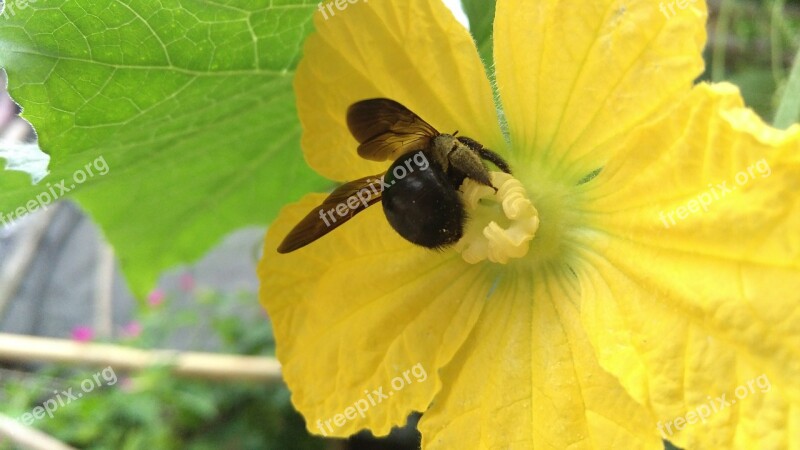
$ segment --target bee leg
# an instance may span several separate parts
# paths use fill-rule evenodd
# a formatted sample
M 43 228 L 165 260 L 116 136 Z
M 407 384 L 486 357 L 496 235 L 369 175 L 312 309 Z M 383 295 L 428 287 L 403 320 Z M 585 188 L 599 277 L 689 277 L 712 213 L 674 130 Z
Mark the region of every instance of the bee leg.
M 461 142 L 477 153 L 480 158 L 489 161 L 499 168 L 503 172 L 510 174 L 512 173 L 508 163 L 499 155 L 491 150 L 484 147 L 478 142 L 468 137 L 462 136 L 457 138 Z

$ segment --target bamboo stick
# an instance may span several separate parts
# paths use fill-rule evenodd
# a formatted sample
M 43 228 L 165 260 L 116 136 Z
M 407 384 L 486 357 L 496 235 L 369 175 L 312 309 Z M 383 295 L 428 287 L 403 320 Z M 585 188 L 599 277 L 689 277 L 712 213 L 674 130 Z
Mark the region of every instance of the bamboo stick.
M 0 360 L 31 361 L 40 361 L 101 366 L 110 366 L 116 371 L 134 371 L 157 365 L 169 365 L 176 376 L 218 380 L 244 380 L 277 383 L 282 381 L 279 362 L 275 358 L 192 352 L 182 352 L 170 350 L 144 350 L 109 344 L 83 343 L 67 340 L 0 333 Z
M 75 448 L 65 444 L 46 434 L 40 431 L 22 424 L 7 416 L 0 414 L 0 436 L 5 436 L 13 442 L 19 448 L 29 450 L 76 450 Z M 0 445 L 4 441 L 0 437 Z

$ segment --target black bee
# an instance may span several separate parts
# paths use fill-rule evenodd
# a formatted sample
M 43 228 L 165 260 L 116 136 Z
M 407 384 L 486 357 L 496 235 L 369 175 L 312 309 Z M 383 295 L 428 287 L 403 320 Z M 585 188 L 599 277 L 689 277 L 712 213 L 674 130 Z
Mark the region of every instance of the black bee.
M 347 121 L 350 131 L 359 143 L 358 155 L 372 161 L 395 160 L 385 173 L 350 181 L 335 190 L 291 230 L 278 248 L 278 253 L 290 253 L 322 237 L 374 203 L 382 201 L 384 213 L 389 223 L 402 237 L 415 244 L 434 249 L 443 248 L 455 243 L 462 237 L 467 216 L 463 202 L 457 191 L 466 177 L 493 188 L 484 160 L 488 160 L 504 172 L 511 173 L 508 165 L 500 156 L 469 137 L 441 133 L 404 106 L 390 99 L 377 98 L 360 101 L 350 106 L 347 112 Z

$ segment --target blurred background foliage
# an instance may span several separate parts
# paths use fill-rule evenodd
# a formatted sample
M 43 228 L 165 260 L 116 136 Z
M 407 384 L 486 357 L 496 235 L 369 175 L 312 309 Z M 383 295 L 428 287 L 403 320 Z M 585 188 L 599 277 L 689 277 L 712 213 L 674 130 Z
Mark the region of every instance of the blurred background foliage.
M 767 122 L 772 122 L 781 100 L 786 93 L 789 73 L 800 42 L 800 0 L 711 0 L 709 4 L 710 12 L 708 31 L 708 43 L 705 54 L 706 70 L 700 79 L 710 81 L 728 81 L 738 85 L 747 105 L 755 110 Z
M 366 433 L 345 441 L 312 437 L 305 431 L 303 419 L 291 407 L 288 390 L 282 385 L 265 386 L 257 383 L 224 383 L 177 379 L 164 368 L 155 368 L 137 373 L 118 373 L 119 381 L 59 410 L 54 418 L 37 421 L 34 426 L 78 448 L 117 449 L 161 448 L 290 449 L 315 449 L 418 448 L 420 439 L 413 426 L 417 416 L 412 416 L 408 427 L 383 440 L 374 440 Z M 299 125 L 294 114 L 291 74 L 298 57 L 297 49 L 311 29 L 310 17 L 317 5 L 297 0 L 297 11 L 279 22 L 264 16 L 264 39 L 270 42 L 289 41 L 289 51 L 265 53 L 266 63 L 282 70 L 271 75 L 264 95 L 274 96 L 274 102 L 254 107 L 255 115 L 212 118 L 228 124 L 248 120 L 245 127 L 218 128 L 225 139 L 212 141 L 210 146 L 252 139 L 250 153 L 224 170 L 237 177 L 264 141 L 279 143 L 281 155 L 258 161 L 255 173 L 247 170 L 249 197 L 230 199 L 213 182 L 172 201 L 188 201 L 187 210 L 207 207 L 199 199 L 214 195 L 215 202 L 227 203 L 221 211 L 236 216 L 210 232 L 203 231 L 201 219 L 192 233 L 180 235 L 181 244 L 163 244 L 177 239 L 168 229 L 179 225 L 172 218 L 159 223 L 158 207 L 124 203 L 130 215 L 155 225 L 151 228 L 129 228 L 121 232 L 113 227 L 128 219 L 112 203 L 120 199 L 103 190 L 132 190 L 137 180 L 115 175 L 126 171 L 124 164 L 136 164 L 136 160 L 108 158 L 123 166 L 112 164 L 108 179 L 94 187 L 89 183 L 78 191 L 77 200 L 96 219 L 120 255 L 133 290 L 141 299 L 161 271 L 178 263 L 194 260 L 225 234 L 248 223 L 267 224 L 279 207 L 309 190 L 327 189 L 333 184 L 319 178 L 303 165 L 299 145 Z M 781 103 L 800 98 L 800 87 L 789 85 L 790 73 L 800 45 L 800 0 L 710 0 L 709 42 L 704 55 L 708 66 L 700 80 L 729 81 L 739 85 L 747 104 L 771 123 Z M 158 302 L 138 302 L 128 333 L 112 341 L 137 348 L 159 348 L 184 326 L 200 324 L 218 339 L 221 352 L 251 355 L 273 355 L 272 335 L 253 291 L 232 295 L 209 291 L 197 293 L 190 309 L 166 315 Z M 0 412 L 16 418 L 51 396 L 54 388 L 77 385 L 94 369 L 47 365 L 24 367 L 0 365 Z M 34 108 L 38 95 L 27 89 L 25 82 L 12 78 L 26 65 L 0 55 L 1 66 L 20 64 L 9 72 L 9 87 L 16 100 L 27 108 L 40 136 L 49 136 L 48 126 L 60 129 L 55 116 L 47 116 L 47 101 Z M 483 58 L 491 59 L 491 23 L 494 1 L 462 0 Z M 93 152 L 82 146 L 98 144 L 74 136 L 77 146 L 55 151 L 51 174 L 61 177 L 74 171 L 74 163 L 89 161 Z M 12 210 L 19 198 L 31 198 L 30 179 L 6 172 L 0 175 L 0 211 Z M 181 159 L 168 160 L 169 171 L 155 176 L 167 178 L 148 192 L 164 195 L 168 185 L 177 185 L 183 178 L 169 179 Z M 262 126 L 257 114 L 280 119 L 265 135 L 252 135 L 245 129 Z M 150 251 L 124 249 L 147 239 Z M 187 150 L 184 143 L 162 142 L 171 151 Z M 263 183 L 278 169 L 286 172 L 277 182 Z M 221 153 L 214 153 L 205 169 L 212 171 Z M 239 144 L 230 144 L 225 152 L 240 152 Z M 228 91 L 231 97 L 243 101 L 242 92 Z M 247 321 L 231 310 L 249 311 Z M 137 158 L 157 149 L 145 146 Z M 263 82 L 258 78 L 233 89 Z M 176 293 L 162 293 L 167 304 Z M 153 252 L 168 253 L 152 261 Z M 160 153 L 154 157 L 154 164 L 162 164 Z M 7 40 L 13 31 L 0 31 Z M 196 173 L 186 172 L 180 176 L 196 177 Z M 291 192 L 284 191 L 287 183 L 294 187 Z M 127 138 L 142 138 L 133 131 Z M 237 216 L 236 208 L 249 210 Z M 78 156 L 64 154 L 79 149 Z M 0 448 L 14 448 L 2 441 Z M 225 113 L 236 110 L 236 102 Z M 136 176 L 148 175 L 148 168 Z
M 282 385 L 266 385 L 254 382 L 222 382 L 176 378 L 167 367 L 155 367 L 137 373 L 117 373 L 116 382 L 110 384 L 101 378 L 103 385 L 56 410 L 53 418 L 45 417 L 34 422 L 34 426 L 77 448 L 112 449 L 162 449 L 181 448 L 204 449 L 291 449 L 327 449 L 323 440 L 306 434 L 302 417 L 291 408 L 288 390 Z M 127 326 L 123 337 L 114 343 L 137 348 L 165 348 L 170 336 L 187 327 L 196 328 L 197 323 L 208 323 L 208 328 L 221 343 L 220 352 L 247 355 L 274 355 L 274 342 L 265 315 L 259 310 L 253 292 L 230 295 L 202 291 L 193 298 L 195 307 L 176 314 L 165 314 L 165 305 L 174 300 L 174 292 L 141 306 L 136 319 Z M 5 369 L 2 373 L 3 388 L 0 392 L 0 412 L 17 419 L 48 399 L 55 397 L 54 390 L 65 391 L 71 387 L 79 394 L 81 382 L 97 373 L 97 368 L 58 366 L 47 365 L 33 376 L 25 372 Z M 251 311 L 249 320 L 234 312 L 240 308 Z

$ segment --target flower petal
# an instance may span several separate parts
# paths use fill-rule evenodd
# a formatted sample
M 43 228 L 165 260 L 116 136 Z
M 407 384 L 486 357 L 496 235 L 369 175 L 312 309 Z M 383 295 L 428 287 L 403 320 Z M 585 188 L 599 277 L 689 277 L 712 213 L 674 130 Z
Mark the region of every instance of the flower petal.
M 674 258 L 670 255 L 624 250 L 622 245 L 612 244 L 608 250 L 620 255 L 608 263 L 593 260 L 597 271 L 583 275 L 583 321 L 603 366 L 618 376 L 628 392 L 641 402 L 650 406 L 658 421 L 657 429 L 664 437 L 682 448 L 701 449 L 777 449 L 796 448 L 800 443 L 799 403 L 793 399 L 797 392 L 797 380 L 787 381 L 773 363 L 765 363 L 764 347 L 778 347 L 774 342 L 782 341 L 785 348 L 775 351 L 777 363 L 789 366 L 794 363 L 784 361 L 784 353 L 796 353 L 798 344 L 796 337 L 769 337 L 765 346 L 759 340 L 764 334 L 760 310 L 731 298 L 726 305 L 716 299 L 707 303 L 716 303 L 716 317 L 697 311 L 686 312 L 670 295 L 658 292 L 663 287 L 648 285 L 641 270 L 630 267 L 645 260 L 653 271 L 673 269 L 656 261 Z M 748 347 L 741 342 L 731 342 L 725 334 L 740 334 L 753 340 Z M 709 269 L 690 264 L 684 270 L 699 277 Z M 717 330 L 724 315 L 731 321 L 727 333 Z M 723 290 L 727 280 L 721 278 L 711 286 Z M 685 273 L 677 273 L 674 277 L 691 278 Z M 695 299 L 696 304 L 706 299 L 702 294 Z M 624 269 L 618 270 L 610 264 L 622 264 Z M 786 309 L 789 317 L 798 315 L 793 311 Z M 760 295 L 761 304 L 770 297 Z M 785 324 L 776 323 L 776 328 L 785 328 Z M 696 283 L 686 283 L 689 291 Z M 800 289 L 800 283 L 795 283 L 794 290 Z M 626 266 L 622 259 L 631 261 Z
M 581 278 L 583 321 L 602 366 L 618 377 L 629 393 L 639 402 L 649 405 L 664 424 L 683 418 L 725 393 L 730 400 L 737 390 L 761 376 L 770 381 L 770 392 L 750 392 L 744 400 L 715 412 L 703 426 L 688 426 L 671 434 L 679 445 L 691 448 L 790 448 L 798 445 L 800 392 L 800 244 L 797 231 L 800 226 L 800 126 L 784 132 L 765 126 L 751 111 L 744 109 L 736 87 L 725 85 L 700 85 L 664 118 L 633 133 L 620 152 L 587 187 L 586 217 L 596 228 L 583 234 L 583 254 L 589 264 L 575 267 Z
M 320 13 L 315 16 L 316 33 L 307 38 L 304 58 L 298 66 L 295 82 L 298 112 L 304 131 L 302 144 L 308 163 L 320 174 L 342 182 L 385 171 L 389 164 L 362 160 L 356 153 L 357 142 L 350 134 L 345 122 L 347 108 L 356 101 L 377 97 L 389 97 L 406 106 L 442 133 L 458 131 L 501 153 L 505 145 L 500 130 L 491 88 L 473 40 L 467 31 L 440 1 L 410 0 L 402 2 L 376 1 L 355 3 L 325 20 Z
M 704 1 L 692 2 L 669 18 L 659 10 L 659 2 L 651 0 L 604 0 L 589 2 L 554 0 L 500 0 L 498 4 L 494 36 L 497 80 L 515 151 L 531 166 L 544 170 L 570 168 L 569 176 L 576 181 L 603 164 L 616 148 L 615 142 L 638 124 L 660 111 L 678 94 L 689 90 L 693 79 L 701 73 L 703 66 L 701 52 L 704 45 L 706 9 Z
M 579 296 L 573 274 L 565 266 L 561 271 L 552 270 L 532 276 L 507 277 L 514 282 L 501 284 L 489 299 L 473 333 L 453 361 L 442 372 L 442 378 L 448 380 L 430 410 L 424 414 L 419 426 L 423 436 L 423 447 L 427 449 L 508 448 L 556 449 L 661 448 L 661 442 L 654 430 L 654 421 L 645 408 L 633 402 L 614 378 L 600 368 L 579 321 L 580 317 L 576 302 Z
M 380 208 L 373 207 L 353 218 L 344 226 L 304 248 L 285 255 L 278 255 L 275 250 L 279 241 L 304 214 L 323 200 L 324 196 L 311 195 L 283 210 L 268 232 L 263 257 L 259 265 L 260 297 L 274 324 L 278 355 L 295 407 L 307 418 L 309 432 L 331 436 L 348 436 L 368 426 L 377 435 L 388 433 L 391 427 L 404 424 L 409 412 L 426 410 L 442 384 L 437 371 L 448 363 L 469 334 L 477 319 L 491 285 L 492 272 L 482 265 L 467 265 L 455 252 L 435 252 L 411 245 L 392 232 L 380 232 L 388 226 Z M 364 415 L 344 418 L 349 408 L 366 405 Z M 375 390 L 389 396 L 384 399 Z

